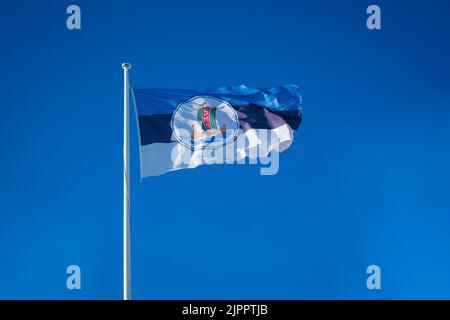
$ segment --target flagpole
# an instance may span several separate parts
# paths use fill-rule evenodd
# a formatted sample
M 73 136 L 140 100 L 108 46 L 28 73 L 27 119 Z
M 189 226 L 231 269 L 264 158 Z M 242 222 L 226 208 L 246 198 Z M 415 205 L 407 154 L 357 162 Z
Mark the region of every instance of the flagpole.
M 123 179 L 124 177 L 123 185 L 123 300 L 131 300 L 131 274 L 130 229 L 130 187 L 129 183 L 130 179 L 129 172 L 129 76 L 128 72 L 131 67 L 130 63 L 123 63 L 122 67 L 124 71 L 124 125 L 123 158 Z

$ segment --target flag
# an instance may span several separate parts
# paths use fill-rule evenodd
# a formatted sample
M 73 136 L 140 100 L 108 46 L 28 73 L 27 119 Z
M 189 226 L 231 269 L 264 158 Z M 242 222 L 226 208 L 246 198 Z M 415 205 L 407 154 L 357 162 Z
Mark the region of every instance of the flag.
M 280 152 L 288 148 L 293 140 L 293 133 L 298 129 L 302 119 L 301 98 L 298 87 L 294 85 L 255 89 L 242 85 L 238 86 L 196 89 L 131 89 L 138 123 L 141 177 L 160 175 L 173 170 L 193 168 L 203 164 L 224 163 L 232 163 L 248 157 L 265 157 L 271 152 Z

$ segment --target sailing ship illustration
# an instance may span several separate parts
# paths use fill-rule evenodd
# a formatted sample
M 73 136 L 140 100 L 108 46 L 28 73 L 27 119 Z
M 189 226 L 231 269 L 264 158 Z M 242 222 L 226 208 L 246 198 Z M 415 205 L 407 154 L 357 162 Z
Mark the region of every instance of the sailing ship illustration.
M 204 143 L 209 143 L 214 141 L 216 136 L 220 135 L 225 133 L 226 129 L 226 125 L 225 124 L 219 127 L 216 116 L 217 108 L 211 106 L 206 102 L 201 105 L 197 112 L 197 121 L 192 126 L 193 130 L 192 135 L 192 141 L 198 141 L 200 140 Z

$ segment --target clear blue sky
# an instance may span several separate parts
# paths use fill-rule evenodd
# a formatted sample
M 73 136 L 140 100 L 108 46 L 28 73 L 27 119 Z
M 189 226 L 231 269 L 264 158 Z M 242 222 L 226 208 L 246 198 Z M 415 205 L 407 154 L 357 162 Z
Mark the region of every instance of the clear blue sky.
M 136 123 L 131 122 L 132 262 L 133 297 L 138 299 L 169 298 L 270 298 L 274 299 L 321 298 L 450 298 L 450 26 L 448 1 L 374 1 L 382 10 L 382 31 L 370 31 L 365 28 L 366 8 L 373 1 L 227 1 L 76 1 L 82 11 L 82 30 L 69 32 L 66 27 L 66 7 L 71 3 L 63 1 L 7 1 L 0 11 L 1 59 L 2 63 L 0 125 L 2 182 L 0 186 L 0 298 L 115 299 L 122 298 L 122 61 L 132 62 L 131 83 L 136 88 L 217 86 L 244 84 L 255 87 L 294 83 L 301 87 L 304 100 L 304 121 L 290 149 L 281 154 L 280 173 L 275 176 L 260 176 L 258 166 L 206 166 L 147 179 L 139 185 Z M 377 263 L 382 269 L 382 291 L 375 292 L 366 289 L 366 266 Z M 66 266 L 77 263 L 82 269 L 82 291 L 66 290 Z M 196 186 L 211 187 L 215 195 L 208 211 L 201 208 Z

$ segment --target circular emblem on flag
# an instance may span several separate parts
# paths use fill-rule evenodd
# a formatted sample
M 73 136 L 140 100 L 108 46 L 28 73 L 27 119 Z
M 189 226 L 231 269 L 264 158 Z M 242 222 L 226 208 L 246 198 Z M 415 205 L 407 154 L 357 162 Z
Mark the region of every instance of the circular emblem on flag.
M 179 104 L 174 112 L 172 116 L 171 124 L 174 138 L 181 144 L 192 150 L 197 150 L 207 148 L 216 148 L 221 147 L 235 140 L 238 133 L 239 125 L 237 113 L 229 103 L 216 97 L 202 96 L 197 96 Z

